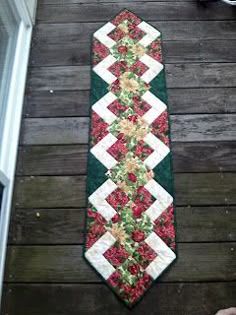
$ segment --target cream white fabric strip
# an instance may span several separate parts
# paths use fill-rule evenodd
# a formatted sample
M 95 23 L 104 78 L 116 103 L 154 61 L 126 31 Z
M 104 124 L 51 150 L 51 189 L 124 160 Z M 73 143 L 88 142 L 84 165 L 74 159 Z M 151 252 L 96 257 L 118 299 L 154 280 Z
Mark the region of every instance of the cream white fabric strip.
M 152 107 L 142 116 L 148 124 L 152 124 L 155 119 L 159 117 L 161 113 L 165 111 L 167 107 L 165 103 L 164 103 L 159 99 L 152 93 L 149 90 L 142 95 L 142 99 L 146 102 Z
M 151 133 L 148 133 L 143 139 L 154 151 L 144 160 L 144 164 L 150 168 L 151 169 L 155 168 L 167 155 L 170 151 L 169 147 L 167 146 L 160 140 Z
M 145 65 L 149 67 L 149 68 L 141 77 L 141 78 L 144 82 L 149 83 L 158 75 L 163 68 L 163 65 L 148 55 L 146 54 L 144 54 L 140 59 L 140 61 L 144 63 Z
M 173 197 L 160 185 L 153 179 L 152 179 L 144 186 L 156 199 L 156 201 L 144 212 L 152 219 L 150 220 L 155 221 L 161 214 L 164 211 L 173 203 Z
M 116 241 L 116 240 L 112 235 L 110 232 L 106 232 L 102 237 L 98 239 L 96 243 L 90 248 L 89 248 L 85 254 L 85 256 L 88 260 L 104 278 L 105 280 L 109 278 L 114 271 L 116 270 L 108 261 L 103 255 L 111 246 L 113 246 Z
M 146 243 L 156 252 L 158 256 L 151 262 L 145 270 L 153 279 L 156 279 L 167 267 L 176 257 L 175 253 L 171 250 L 159 236 L 154 232 L 152 232 L 145 240 Z
M 89 200 L 99 213 L 108 221 L 116 214 L 116 212 L 112 206 L 105 200 L 113 191 L 117 189 L 117 185 L 110 179 L 109 179 L 104 183 L 91 195 L 90 194 Z
M 160 36 L 160 32 L 154 28 L 149 24 L 143 21 L 138 25 L 137 25 L 140 29 L 146 33 L 146 35 L 139 41 L 139 45 L 140 44 L 145 47 L 149 46 L 156 38 Z
M 106 94 L 93 105 L 92 108 L 106 123 L 110 125 L 112 123 L 117 119 L 117 116 L 107 108 L 111 103 L 117 99 L 117 97 L 111 92 L 109 92 Z
M 166 210 L 166 206 L 162 203 L 158 202 L 160 201 L 155 201 L 145 212 L 150 218 L 153 222 Z
M 116 42 L 111 38 L 107 36 L 110 32 L 116 28 L 117 27 L 113 24 L 109 22 L 108 22 L 94 33 L 94 37 L 100 41 L 103 44 L 107 47 L 110 48 L 116 44 Z
M 109 133 L 92 148 L 91 148 L 90 152 L 108 169 L 110 169 L 115 166 L 118 162 L 115 159 L 115 158 L 110 155 L 107 151 L 117 140 L 117 138 L 110 133 Z
M 109 55 L 106 57 L 99 63 L 93 68 L 93 71 L 105 81 L 106 83 L 111 84 L 118 78 L 112 74 L 108 69 L 110 66 L 116 62 L 116 58 L 111 55 Z

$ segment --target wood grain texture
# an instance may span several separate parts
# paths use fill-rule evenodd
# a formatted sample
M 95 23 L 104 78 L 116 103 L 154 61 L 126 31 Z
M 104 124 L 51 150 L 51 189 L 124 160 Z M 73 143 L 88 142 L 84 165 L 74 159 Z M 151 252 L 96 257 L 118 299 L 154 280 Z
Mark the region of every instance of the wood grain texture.
M 15 210 L 11 222 L 9 240 L 10 244 L 61 244 L 82 244 L 84 240 L 83 232 L 84 224 L 84 219 L 85 209 L 24 209 L 20 208 Z M 175 211 L 178 235 L 177 242 L 215 242 L 236 241 L 236 229 L 235 225 L 236 217 L 236 207 L 224 206 L 226 207 L 177 207 Z
M 234 52 L 236 51 L 236 40 L 219 40 L 215 39 L 211 40 L 192 40 L 163 41 L 163 53 L 165 57 L 165 63 L 173 63 L 214 62 L 236 62 L 236 56 Z M 86 42 L 81 42 L 77 39 L 68 43 L 66 41 L 63 47 L 59 44 L 37 45 L 33 46 L 32 53 L 31 66 L 47 66 L 86 65 L 90 63 L 91 53 L 90 41 Z
M 166 64 L 165 70 L 168 88 L 201 88 L 209 87 L 207 88 L 216 87 L 236 87 L 236 79 L 235 75 L 236 67 L 236 63 L 195 63 L 193 64 Z M 85 90 L 90 88 L 90 66 L 56 66 L 54 67 L 34 67 L 29 70 L 27 87 L 27 91 L 47 91 L 54 90 L 52 91 L 65 90 L 71 91 L 78 90 Z
M 60 208 L 69 207 L 76 208 L 86 206 L 85 189 L 86 176 L 31 176 L 29 177 L 20 177 L 16 178 L 15 195 L 14 205 L 21 208 Z M 236 173 L 177 173 L 174 177 L 175 181 L 176 203 L 178 205 L 225 205 L 236 204 Z
M 32 208 L 30 207 L 38 208 L 47 207 L 45 208 L 58 207 L 76 207 L 74 208 L 85 206 L 85 176 L 41 176 L 39 177 L 32 176 L 28 177 L 21 177 L 16 179 L 15 194 L 15 205 L 21 207 Z
M 87 3 L 97 4 L 109 2 L 107 3 L 115 3 L 118 1 L 116 0 L 39 0 L 39 5 L 49 5 L 51 4 L 56 5 L 54 4 L 61 5 L 65 5 Z M 163 2 L 170 1 L 184 1 L 182 0 L 158 0 L 158 2 L 165 1 Z M 134 0 L 131 2 L 136 3 L 144 2 L 146 1 L 140 0 Z M 127 0 L 119 0 L 120 3 L 127 3 Z M 157 2 L 157 0 L 150 0 L 147 2 Z M 194 1 L 192 0 L 184 0 L 187 1 Z
M 20 146 L 18 154 L 17 175 L 62 175 L 85 174 L 87 171 L 87 157 L 88 145 L 53 145 L 51 146 Z M 174 172 L 223 172 L 236 171 L 236 142 L 190 142 L 182 143 L 178 142 L 172 144 L 172 151 Z
M 82 256 L 82 246 L 78 245 L 39 246 L 9 246 L 7 256 L 7 268 L 5 274 L 5 281 L 10 282 L 67 282 L 72 283 L 85 282 L 85 283 L 102 281 L 97 275 L 91 267 L 87 264 Z M 171 268 L 159 278 L 159 282 L 170 282 L 174 281 L 178 282 L 191 281 L 229 281 L 236 280 L 236 243 L 178 243 L 178 258 Z
M 83 244 L 83 234 L 85 209 L 16 209 L 12 218 L 9 237 L 9 243 L 14 244 Z
M 83 48 L 83 43 L 90 44 L 90 40 L 92 35 L 97 29 L 103 25 L 103 22 L 86 23 L 77 23 L 36 24 L 32 38 L 32 42 L 33 54 L 35 48 L 39 49 L 40 51 L 46 49 L 50 50 L 52 48 L 64 51 L 65 47 L 63 46 L 68 46 L 68 49 L 80 44 L 80 48 Z M 161 31 L 164 41 L 189 41 L 199 39 L 197 40 L 229 40 L 227 39 L 235 40 L 235 34 L 236 20 L 230 21 L 185 21 L 184 23 L 181 21 L 160 21 L 152 22 L 152 25 Z M 32 55 L 29 63 L 34 64 L 34 59 Z M 231 44 L 228 41 L 227 44 Z M 43 46 L 50 46 L 50 47 L 45 47 Z
M 231 241 L 235 241 L 236 235 L 236 228 L 235 224 L 236 220 L 236 207 L 232 206 L 219 207 L 215 206 L 211 206 L 207 207 L 177 207 L 175 211 L 175 215 L 177 226 L 177 242 L 212 242 Z
M 235 62 L 236 58 L 235 54 L 233 53 L 236 49 L 236 40 L 219 40 L 215 39 L 211 40 L 192 40 L 186 41 L 188 40 L 172 41 L 163 41 L 163 52 L 165 63 L 177 63 L 210 62 Z M 81 57 L 81 62 L 83 59 Z
M 39 118 L 25 119 L 23 123 L 22 130 L 22 134 L 21 143 L 24 144 L 81 144 L 88 143 L 88 137 L 89 119 L 81 117 L 74 117 L 72 118 Z
M 171 135 L 173 142 L 182 141 L 186 142 L 197 141 L 236 141 L 236 114 L 226 115 L 222 115 L 218 114 L 212 115 L 197 115 L 174 115 L 170 117 L 171 123 Z
M 169 112 L 172 114 L 187 114 L 204 113 L 208 114 L 215 113 L 236 113 L 236 88 L 200 88 L 186 89 L 168 89 L 168 96 Z M 29 118 L 52 117 L 89 116 L 89 91 L 55 91 L 53 94 L 48 91 L 37 91 L 25 95 L 24 116 Z
M 230 7 L 218 2 L 211 5 L 203 7 L 196 4 L 196 2 L 182 1 L 178 2 L 141 2 L 137 3 L 133 2 L 113 3 L 98 3 L 94 4 L 83 3 L 73 4 L 62 6 L 56 5 L 40 5 L 38 8 L 37 23 L 86 22 L 108 21 L 115 15 L 125 8 L 128 8 L 147 22 L 151 21 L 176 20 L 231 20 L 235 19 L 235 10 Z
M 66 118 L 32 118 L 24 119 L 22 129 L 21 140 L 21 144 L 28 145 L 61 144 L 83 144 L 88 143 L 89 123 L 89 119 L 85 117 L 68 117 Z M 236 140 L 236 114 L 226 115 L 215 114 L 210 115 L 206 114 L 198 114 L 194 115 L 171 115 L 171 136 L 173 142 L 224 141 L 232 141 Z
M 4 295 L 4 303 L 2 309 L 3 314 L 7 314 L 22 315 L 22 310 L 24 310 L 24 315 L 76 315 L 80 314 L 87 315 L 110 315 L 112 310 L 112 315 L 130 315 L 131 311 L 126 308 L 110 291 L 105 284 L 40 284 L 9 284 L 5 286 Z M 229 283 L 216 282 L 214 283 L 156 283 L 141 302 L 132 310 L 132 315 L 200 315 L 198 314 L 210 315 L 214 314 L 220 309 L 231 307 L 235 303 L 236 287 L 235 282 Z
M 174 171 L 177 172 L 219 172 L 236 171 L 236 142 L 215 142 L 189 142 L 183 143 L 177 142 L 172 144 L 172 152 Z
M 169 112 L 172 114 L 196 114 L 203 113 L 207 114 L 222 113 L 236 113 L 236 88 L 190 88 L 184 89 L 167 89 L 168 96 Z
M 174 176 L 176 196 L 176 204 L 179 205 L 227 205 L 236 203 L 236 174 L 232 173 L 214 173 L 210 174 L 198 173 L 190 174 L 192 173 L 180 174 L 179 173 Z
M 19 153 L 17 167 L 17 175 L 52 175 L 85 174 L 87 171 L 87 159 L 88 145 L 69 145 L 67 146 L 24 146 L 19 148 Z
M 89 91 L 84 91 L 57 91 L 53 93 L 46 91 L 33 92 L 25 95 L 24 106 L 24 117 L 56 117 L 79 116 L 89 116 Z M 219 94 L 224 94 L 225 96 L 222 95 L 225 101 L 224 103 L 231 103 L 226 95 L 226 91 Z M 234 96 L 234 91 L 232 91 L 232 100 Z M 236 96 L 236 88 L 235 90 L 235 98 Z M 218 93 L 215 91 L 214 95 Z

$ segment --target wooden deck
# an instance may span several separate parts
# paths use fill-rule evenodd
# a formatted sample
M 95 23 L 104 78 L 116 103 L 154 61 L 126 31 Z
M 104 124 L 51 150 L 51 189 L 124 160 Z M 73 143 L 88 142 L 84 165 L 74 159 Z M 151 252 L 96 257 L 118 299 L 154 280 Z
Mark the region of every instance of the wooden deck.
M 236 61 L 236 9 L 217 2 L 204 7 L 191 0 L 179 1 L 164 1 L 64 0 L 39 0 L 37 21 L 34 31 L 26 91 L 19 152 L 5 276 L 5 285 L 1 315 L 118 315 L 122 314 L 149 315 L 213 315 L 218 309 L 236 305 Z M 178 260 L 149 292 L 140 304 L 130 311 L 118 300 L 82 258 L 83 227 L 85 199 L 86 159 L 88 136 L 90 38 L 94 31 L 125 7 L 129 9 L 158 28 L 163 34 L 169 102 L 171 113 L 176 199 L 176 210 L 178 233 Z

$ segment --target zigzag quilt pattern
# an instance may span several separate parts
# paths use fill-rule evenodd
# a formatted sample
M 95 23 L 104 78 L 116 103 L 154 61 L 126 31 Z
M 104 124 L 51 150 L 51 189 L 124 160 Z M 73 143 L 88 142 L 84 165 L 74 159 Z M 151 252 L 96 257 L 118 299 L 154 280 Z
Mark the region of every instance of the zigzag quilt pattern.
M 111 21 L 104 25 L 94 33 L 93 42 L 93 62 L 92 73 L 90 149 L 89 155 L 87 187 L 88 199 L 85 248 L 84 255 L 86 259 L 117 295 L 129 306 L 136 304 L 151 285 L 158 277 L 176 258 L 175 249 L 175 235 L 173 205 L 173 195 L 168 118 L 164 71 L 161 47 L 161 33 L 149 24 L 143 21 L 128 10 L 124 10 Z

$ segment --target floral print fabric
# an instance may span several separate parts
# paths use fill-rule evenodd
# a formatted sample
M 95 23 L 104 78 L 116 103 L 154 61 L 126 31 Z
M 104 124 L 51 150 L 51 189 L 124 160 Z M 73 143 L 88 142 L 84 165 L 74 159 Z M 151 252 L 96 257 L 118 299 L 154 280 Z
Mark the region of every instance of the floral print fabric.
M 133 306 L 142 296 L 152 283 L 168 266 L 175 258 L 175 236 L 172 192 L 164 188 L 161 181 L 157 179 L 162 177 L 163 165 L 168 164 L 167 172 L 170 172 L 169 163 L 170 159 L 168 115 L 165 101 L 158 96 L 158 89 L 163 89 L 163 85 L 151 85 L 154 80 L 165 80 L 162 62 L 161 41 L 160 33 L 152 27 L 127 10 L 125 10 L 95 33 L 93 45 L 93 71 L 96 75 L 92 81 L 92 93 L 96 93 L 102 86 L 104 94 L 92 104 L 90 146 L 90 159 L 95 158 L 98 163 L 96 167 L 100 168 L 103 172 L 102 179 L 88 197 L 86 232 L 85 257 L 119 297 L 129 306 Z M 88 187 L 96 179 L 88 176 Z M 89 175 L 92 170 L 88 169 Z

